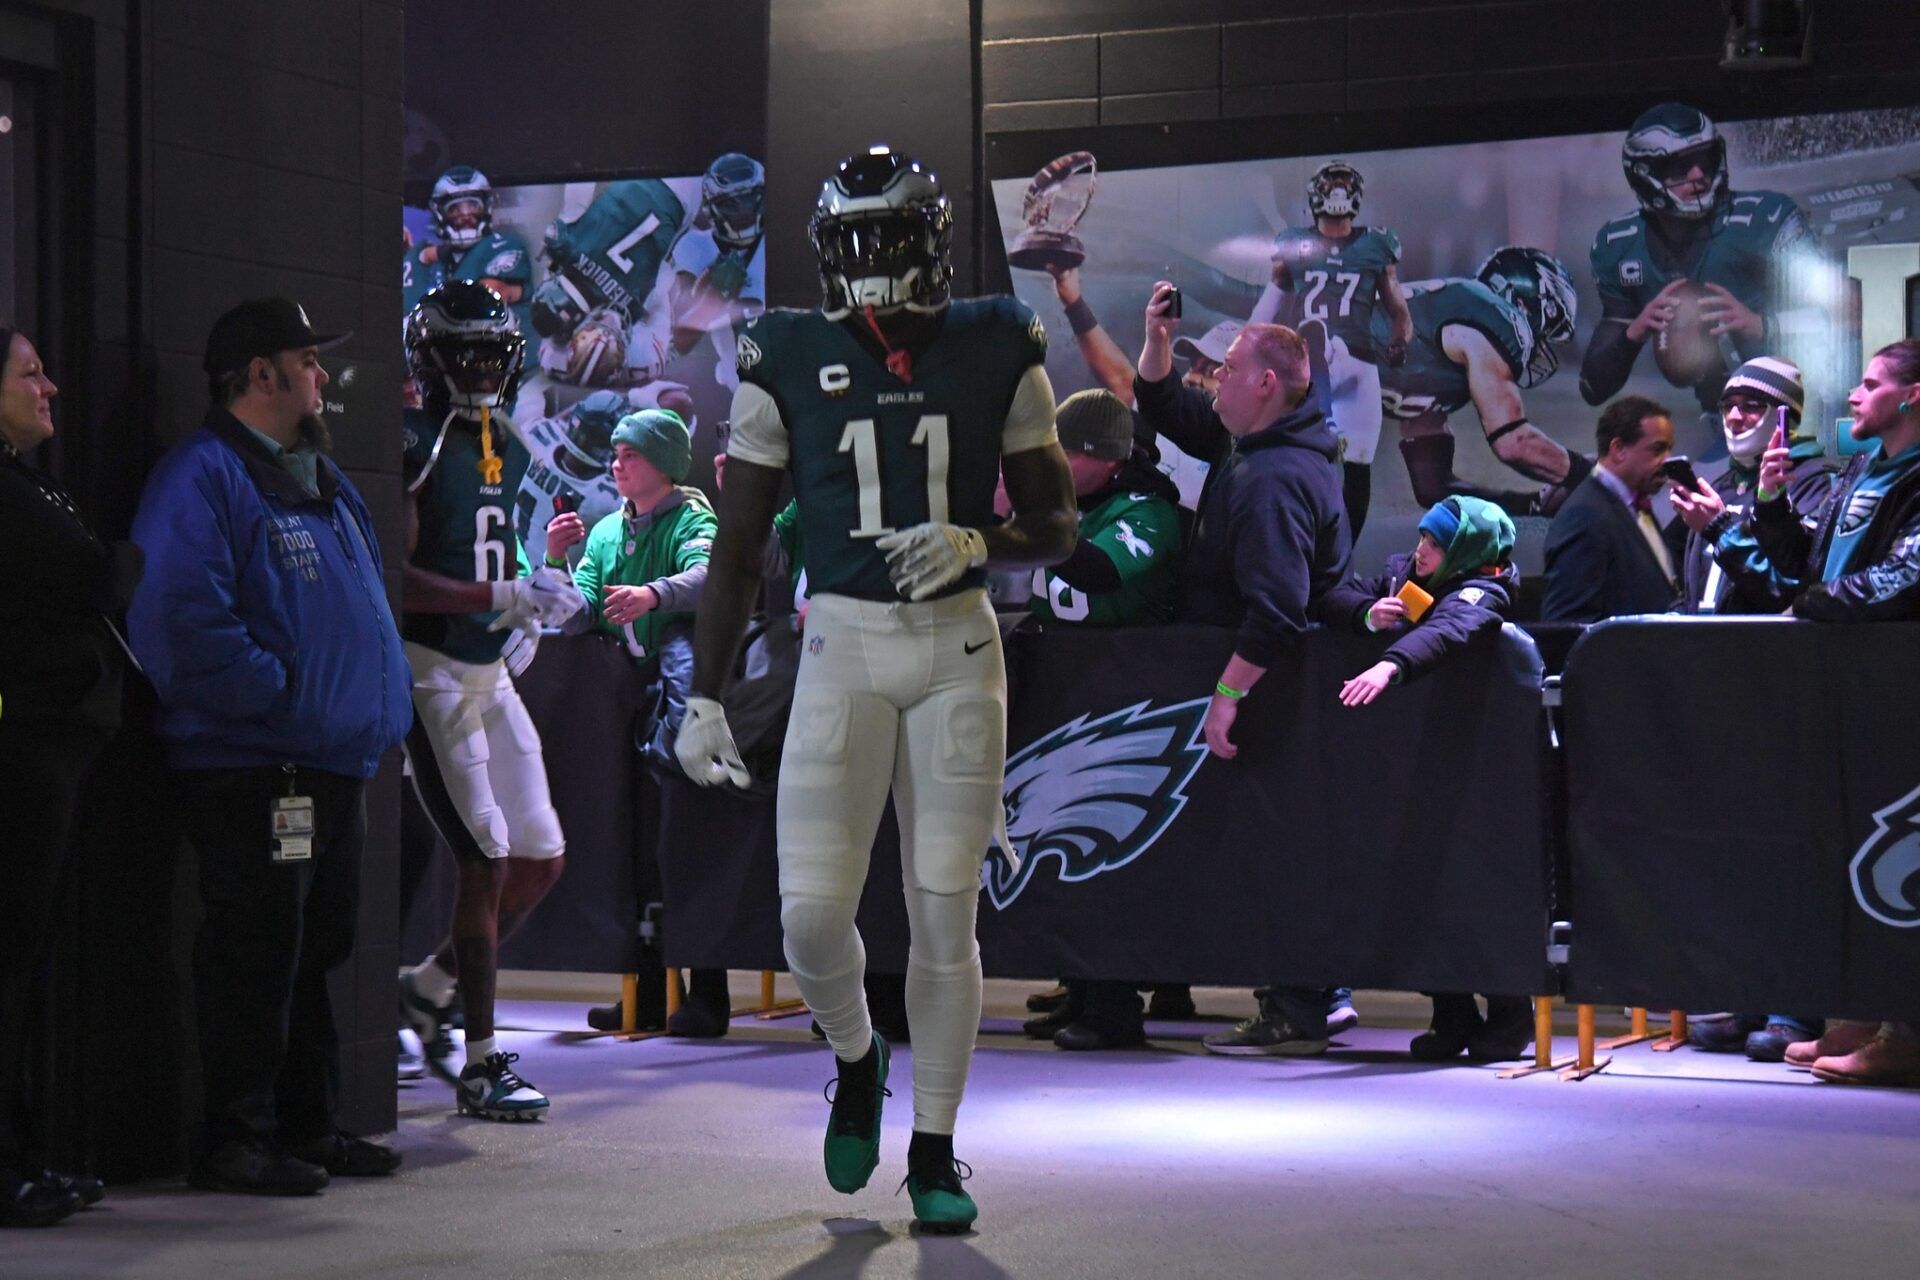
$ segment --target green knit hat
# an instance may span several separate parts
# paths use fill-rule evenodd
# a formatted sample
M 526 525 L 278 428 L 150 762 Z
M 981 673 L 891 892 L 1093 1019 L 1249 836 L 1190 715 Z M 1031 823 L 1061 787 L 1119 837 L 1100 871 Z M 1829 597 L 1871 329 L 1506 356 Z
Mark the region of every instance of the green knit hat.
M 620 419 L 612 434 L 611 445 L 625 444 L 638 452 L 676 484 L 683 482 L 691 467 L 692 457 L 690 432 L 684 420 L 674 411 L 660 409 L 648 409 L 628 414 Z

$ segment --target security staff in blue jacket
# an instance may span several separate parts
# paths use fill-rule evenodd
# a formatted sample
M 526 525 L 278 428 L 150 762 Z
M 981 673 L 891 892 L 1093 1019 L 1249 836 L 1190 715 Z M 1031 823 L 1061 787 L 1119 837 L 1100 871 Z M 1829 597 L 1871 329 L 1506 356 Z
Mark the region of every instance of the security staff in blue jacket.
M 398 1167 L 399 1154 L 337 1130 L 334 1117 L 341 1067 L 326 975 L 352 952 L 365 831 L 364 784 L 411 723 L 410 675 L 388 603 L 371 515 L 353 485 L 325 454 L 320 351 L 345 337 L 317 335 L 296 303 L 272 297 L 244 302 L 216 321 L 204 357 L 214 403 L 201 426 L 160 462 L 147 484 L 132 530 L 149 566 L 129 613 L 130 641 L 159 694 L 157 730 L 180 781 L 186 828 L 198 854 L 204 917 L 195 945 L 194 975 L 206 1107 L 189 1180 L 203 1188 L 267 1194 L 311 1194 L 335 1176 L 378 1176 Z

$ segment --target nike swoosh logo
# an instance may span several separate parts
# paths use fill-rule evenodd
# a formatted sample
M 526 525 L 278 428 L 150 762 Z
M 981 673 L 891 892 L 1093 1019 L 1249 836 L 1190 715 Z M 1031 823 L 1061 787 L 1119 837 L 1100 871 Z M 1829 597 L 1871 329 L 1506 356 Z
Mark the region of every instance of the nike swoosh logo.
M 991 639 L 974 644 L 963 644 L 963 649 L 966 654 L 971 655 L 988 646 L 991 643 Z

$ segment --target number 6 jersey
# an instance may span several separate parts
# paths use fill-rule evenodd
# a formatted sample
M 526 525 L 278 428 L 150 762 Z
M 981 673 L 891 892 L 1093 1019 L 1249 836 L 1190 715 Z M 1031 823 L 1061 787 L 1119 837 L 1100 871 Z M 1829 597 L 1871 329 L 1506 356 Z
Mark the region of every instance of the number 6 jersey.
M 417 484 L 418 540 L 410 562 L 418 567 L 460 581 L 508 581 L 519 576 L 519 544 L 515 527 L 514 502 L 531 459 L 501 413 L 491 415 L 492 444 L 502 466 L 499 484 L 489 484 L 479 469 L 483 454 L 479 422 L 458 415 L 448 424 L 436 459 L 433 452 L 443 421 L 417 409 L 405 413 L 403 472 L 410 490 Z M 408 613 L 402 618 L 402 637 L 464 662 L 479 664 L 496 661 L 508 632 L 486 630 L 498 614 L 491 611 L 464 615 Z
M 815 311 L 771 310 L 750 323 L 736 345 L 740 383 L 732 408 L 728 456 L 758 465 L 790 469 L 811 590 L 873 600 L 899 600 L 876 538 L 929 520 L 976 528 L 997 523 L 992 507 L 1001 457 L 1054 442 L 1053 394 L 1044 371 L 1045 331 L 1030 309 L 1010 297 L 950 302 L 940 334 L 913 362 L 910 382 L 897 377 L 856 340 L 844 324 Z M 940 594 L 947 595 L 982 585 L 985 572 L 976 568 Z

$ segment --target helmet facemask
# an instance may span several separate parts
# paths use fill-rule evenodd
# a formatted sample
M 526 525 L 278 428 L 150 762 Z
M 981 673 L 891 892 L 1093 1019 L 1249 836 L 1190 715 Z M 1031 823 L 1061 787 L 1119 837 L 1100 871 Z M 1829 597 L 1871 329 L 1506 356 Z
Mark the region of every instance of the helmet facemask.
M 1324 166 L 1313 175 L 1308 188 L 1308 204 L 1310 212 L 1316 217 L 1347 218 L 1358 217 L 1364 181 L 1358 171 L 1346 164 L 1334 163 Z
M 428 199 L 428 205 L 438 235 L 444 243 L 463 249 L 476 245 L 489 231 L 494 214 L 496 199 L 495 193 L 485 176 L 476 169 L 462 166 L 449 170 L 440 177 Z M 453 220 L 456 213 L 461 215 L 461 225 L 456 226 Z
M 1671 102 L 1651 109 L 1636 120 L 1625 137 L 1622 153 L 1623 170 L 1643 210 L 1695 221 L 1709 216 L 1727 192 L 1729 180 L 1725 139 L 1719 136 L 1712 122 L 1694 108 Z M 1677 196 L 1667 184 L 1683 177 L 1697 166 L 1706 181 L 1706 191 L 1692 196 Z
M 417 371 L 437 380 L 451 405 L 460 408 L 501 407 L 508 402 L 519 373 L 523 351 L 523 338 L 515 334 L 479 336 L 454 334 L 433 335 L 421 345 L 419 358 L 425 366 Z
M 716 159 L 702 178 L 701 191 L 702 205 L 715 242 L 723 248 L 744 253 L 756 246 L 761 238 L 765 187 L 764 170 L 758 161 L 739 153 L 729 153 Z
M 494 291 L 479 283 L 455 281 L 432 290 L 409 314 L 405 329 L 408 366 L 428 400 L 443 400 L 455 408 L 503 407 L 512 401 L 524 357 L 524 341 L 509 310 Z
M 824 292 L 823 312 L 836 319 L 853 310 L 939 312 L 950 301 L 952 209 L 934 176 L 909 159 L 881 148 L 865 156 L 849 158 L 823 186 L 808 231 L 819 263 Z

